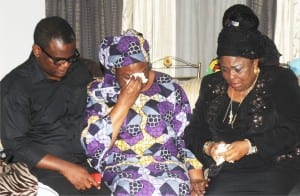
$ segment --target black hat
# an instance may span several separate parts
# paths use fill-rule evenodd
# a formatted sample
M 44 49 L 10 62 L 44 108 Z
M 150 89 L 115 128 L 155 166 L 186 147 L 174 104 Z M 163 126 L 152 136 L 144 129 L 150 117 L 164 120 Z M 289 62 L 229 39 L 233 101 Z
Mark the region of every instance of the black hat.
M 245 5 L 240 4 L 236 4 L 228 8 L 225 12 L 223 16 L 223 27 L 234 27 L 243 29 L 248 30 L 257 30 L 259 25 L 259 20 L 257 16 L 253 11 L 253 10 Z
M 225 56 L 238 56 L 253 59 L 259 58 L 263 56 L 263 41 L 262 34 L 258 31 L 240 29 L 232 28 L 225 28 L 227 27 L 223 28 L 219 35 L 218 40 L 218 44 L 217 53 L 218 57 Z

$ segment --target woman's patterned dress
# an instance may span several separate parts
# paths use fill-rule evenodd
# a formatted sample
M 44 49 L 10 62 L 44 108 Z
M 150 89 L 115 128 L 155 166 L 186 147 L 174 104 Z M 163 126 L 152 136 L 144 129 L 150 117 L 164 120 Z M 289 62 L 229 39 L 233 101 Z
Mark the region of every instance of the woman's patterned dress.
M 184 129 L 189 122 L 191 111 L 186 95 L 181 87 L 177 84 L 173 82 L 170 76 L 159 72 L 155 72 L 156 76 L 153 85 L 146 91 L 140 94 L 135 103 L 131 108 L 120 130 L 119 135 L 112 148 L 109 149 L 112 133 L 112 125 L 109 113 L 116 102 L 121 89 L 115 82 L 113 76 L 106 74 L 103 80 L 97 80 L 91 83 L 88 88 L 87 125 L 82 134 L 82 143 L 90 159 L 91 165 L 103 174 L 103 181 L 110 187 L 113 195 L 189 195 L 189 188 L 190 184 L 188 174 L 189 169 L 202 168 L 201 164 L 189 150 L 185 148 L 185 144 L 183 138 Z

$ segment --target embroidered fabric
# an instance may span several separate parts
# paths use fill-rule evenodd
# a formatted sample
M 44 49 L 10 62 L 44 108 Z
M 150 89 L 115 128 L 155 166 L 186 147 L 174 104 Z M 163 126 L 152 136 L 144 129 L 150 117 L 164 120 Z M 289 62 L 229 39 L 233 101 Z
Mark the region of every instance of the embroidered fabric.
M 300 147 L 297 147 L 295 150 L 289 153 L 281 155 L 276 157 L 276 161 L 278 162 L 288 159 L 292 159 L 298 156 L 300 156 Z

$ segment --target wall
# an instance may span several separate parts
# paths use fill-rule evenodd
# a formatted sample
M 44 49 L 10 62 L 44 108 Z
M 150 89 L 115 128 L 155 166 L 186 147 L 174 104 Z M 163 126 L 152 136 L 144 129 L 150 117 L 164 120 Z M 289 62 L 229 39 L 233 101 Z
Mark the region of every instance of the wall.
M 7 73 L 27 59 L 31 51 L 31 47 L 33 43 L 33 33 L 35 26 L 39 20 L 45 16 L 45 0 L 2 0 L 0 3 L 0 63 L 0 79 L 2 79 Z

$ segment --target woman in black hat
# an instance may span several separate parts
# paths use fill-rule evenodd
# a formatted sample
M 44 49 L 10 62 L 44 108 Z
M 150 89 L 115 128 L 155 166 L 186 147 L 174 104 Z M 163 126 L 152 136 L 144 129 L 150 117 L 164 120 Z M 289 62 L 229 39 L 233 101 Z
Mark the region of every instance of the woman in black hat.
M 299 178 L 300 168 L 300 139 L 300 91 L 297 79 L 291 70 L 275 66 L 265 66 L 259 64 L 259 59 L 263 56 L 265 44 L 262 34 L 258 30 L 237 28 L 230 26 L 225 26 L 219 35 L 217 53 L 221 71 L 204 77 L 201 84 L 201 89 L 191 121 L 185 132 L 185 142 L 207 169 L 207 173 L 211 181 L 205 195 L 258 195 L 287 194 Z

